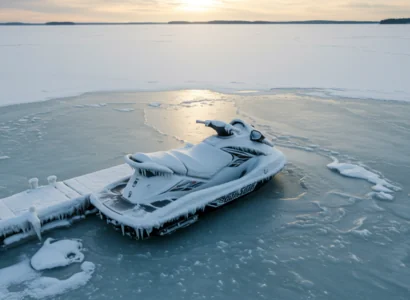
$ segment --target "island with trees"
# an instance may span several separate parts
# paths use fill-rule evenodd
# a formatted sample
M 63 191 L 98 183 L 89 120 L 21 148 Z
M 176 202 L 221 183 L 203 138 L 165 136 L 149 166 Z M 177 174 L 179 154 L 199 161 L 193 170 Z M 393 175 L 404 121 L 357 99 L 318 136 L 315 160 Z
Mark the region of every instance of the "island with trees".
M 386 19 L 381 21 L 380 24 L 410 24 L 410 18 L 402 18 L 398 19 Z

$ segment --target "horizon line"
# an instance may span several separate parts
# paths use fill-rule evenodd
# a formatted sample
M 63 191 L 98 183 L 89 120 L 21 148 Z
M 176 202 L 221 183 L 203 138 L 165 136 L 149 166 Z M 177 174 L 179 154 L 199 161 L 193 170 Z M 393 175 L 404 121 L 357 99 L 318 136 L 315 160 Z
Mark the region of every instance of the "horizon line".
M 148 21 L 142 22 L 131 21 L 125 22 L 105 22 L 101 21 L 97 22 L 85 22 L 63 21 L 30 22 L 14 21 L 0 21 L 0 25 L 21 25 L 32 26 L 55 25 L 185 25 L 208 25 L 219 24 L 223 25 L 234 24 L 240 25 L 241 24 L 257 25 L 282 24 L 351 24 L 410 24 L 410 18 L 388 18 L 377 21 L 349 20 L 333 20 L 319 19 L 296 21 L 284 21 L 248 20 L 223 20 L 197 21 L 190 21 L 178 20 L 163 22 L 152 22 Z
M 333 20 L 323 19 L 301 20 L 278 21 L 256 20 L 222 20 L 194 21 L 176 20 L 159 22 L 151 21 L 136 21 L 116 22 L 94 21 L 83 21 L 79 22 L 73 21 L 52 21 L 36 22 L 14 21 L 0 21 L 0 24 L 16 24 L 39 25 L 43 25 L 52 23 L 56 23 L 61 24 L 61 23 L 72 24 L 201 24 L 224 23 L 251 23 L 249 24 L 258 23 L 272 24 L 289 23 L 312 23 L 316 22 L 345 23 L 376 23 L 381 21 L 379 20 L 366 20 L 368 21 L 360 20 Z

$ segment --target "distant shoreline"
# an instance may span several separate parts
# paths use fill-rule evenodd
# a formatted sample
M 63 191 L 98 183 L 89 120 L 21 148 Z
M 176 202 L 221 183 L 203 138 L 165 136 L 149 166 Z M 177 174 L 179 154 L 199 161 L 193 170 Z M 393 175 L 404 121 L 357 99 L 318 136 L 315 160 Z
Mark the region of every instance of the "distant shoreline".
M 323 20 L 292 21 L 255 21 L 233 20 L 196 21 L 197 22 L 185 21 L 155 22 L 74 22 L 68 21 L 60 22 L 52 21 L 54 22 L 38 23 L 12 22 L 6 22 L 0 23 L 0 26 L 58 26 L 91 25 L 294 25 L 335 25 L 339 24 L 343 25 L 380 24 L 410 24 L 410 18 L 403 18 L 401 19 L 387 19 L 380 21 L 345 21 Z
M 63 26 L 86 25 L 276 25 L 286 24 L 304 25 L 302 24 L 311 25 L 321 25 L 344 24 L 378 24 L 381 22 L 371 21 L 335 21 L 323 20 L 301 21 L 232 21 L 217 20 L 217 21 L 196 22 L 184 21 L 156 22 L 67 22 L 57 22 L 35 23 L 13 22 L 6 22 L 0 23 L 0 26 Z
M 381 21 L 380 24 L 394 25 L 395 24 L 410 24 L 410 18 L 403 18 L 399 19 L 386 19 Z

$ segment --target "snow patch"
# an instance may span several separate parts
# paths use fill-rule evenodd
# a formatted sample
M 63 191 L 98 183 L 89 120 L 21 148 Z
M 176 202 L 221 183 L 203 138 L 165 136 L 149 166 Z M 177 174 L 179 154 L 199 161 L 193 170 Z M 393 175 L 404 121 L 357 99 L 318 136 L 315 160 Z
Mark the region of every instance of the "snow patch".
M 372 234 L 369 230 L 365 229 L 361 229 L 363 230 L 352 230 L 351 232 L 356 235 L 359 236 L 364 237 L 368 237 L 372 235 Z
M 379 200 L 386 201 L 392 201 L 394 200 L 394 196 L 390 194 L 383 192 L 372 192 L 367 194 L 368 196 L 373 197 Z
M 362 260 L 354 254 L 353 253 L 349 253 L 349 258 L 350 258 L 354 261 L 358 262 L 362 262 Z
M 60 280 L 56 278 L 48 277 L 41 277 L 31 282 L 28 286 L 27 295 L 33 298 L 37 299 L 41 299 L 47 297 L 55 296 L 80 287 L 85 285 L 90 280 L 95 269 L 95 265 L 93 263 L 85 261 L 81 266 L 82 271 L 75 274 L 68 278 L 64 280 Z
M 392 193 L 394 192 L 390 189 L 380 184 L 376 184 L 376 185 L 372 187 L 372 191 L 373 190 L 377 192 Z
M 47 269 L 66 266 L 76 262 L 82 262 L 84 259 L 84 254 L 80 251 L 82 251 L 82 243 L 76 240 L 64 240 L 56 241 L 52 238 L 48 238 L 44 243 L 41 249 L 32 257 L 31 261 L 31 265 L 35 270 L 39 271 Z
M 31 267 L 28 259 L 11 266 L 1 269 L 0 270 L 0 299 L 6 299 L 5 294 L 3 293 L 5 289 L 12 285 L 21 283 L 34 278 L 37 277 L 37 273 Z
M 341 174 L 345 176 L 355 178 L 364 179 L 371 183 L 375 184 L 375 187 L 380 187 L 380 186 L 394 189 L 399 190 L 399 188 L 392 185 L 385 180 L 380 178 L 380 176 L 372 172 L 365 169 L 364 167 L 348 163 L 339 163 L 338 159 L 332 157 L 334 161 L 326 166 L 330 169 L 336 170 Z
M 134 108 L 112 108 L 115 110 L 121 112 L 131 112 L 135 110 Z
M 299 274 L 293 271 L 289 271 L 290 273 L 294 275 L 297 283 L 305 287 L 309 288 L 313 286 L 314 284 L 313 282 L 304 278 Z
M 160 107 L 161 105 L 161 103 L 155 102 L 151 102 L 153 103 L 149 103 L 148 106 L 153 107 Z
M 60 280 L 56 278 L 48 277 L 42 277 L 40 272 L 37 272 L 30 267 L 30 263 L 28 259 L 25 260 L 9 267 L 0 269 L 0 300 L 13 299 L 22 299 L 29 298 L 40 299 L 60 295 L 68 291 L 76 289 L 87 284 L 95 270 L 95 265 L 90 262 L 84 262 L 81 266 L 82 271 L 75 274 L 64 280 Z M 19 291 L 10 291 L 17 289 Z
M 369 193 L 368 196 L 376 198 L 380 200 L 385 200 L 392 201 L 394 198 L 394 196 L 388 193 L 392 193 L 395 191 L 399 191 L 402 189 L 399 187 L 391 184 L 377 174 L 368 170 L 361 166 L 349 163 L 340 163 L 337 158 L 331 157 L 334 161 L 326 166 L 330 169 L 338 171 L 342 175 L 348 177 L 362 179 L 366 180 L 370 183 L 374 184 L 371 189 L 376 192 Z

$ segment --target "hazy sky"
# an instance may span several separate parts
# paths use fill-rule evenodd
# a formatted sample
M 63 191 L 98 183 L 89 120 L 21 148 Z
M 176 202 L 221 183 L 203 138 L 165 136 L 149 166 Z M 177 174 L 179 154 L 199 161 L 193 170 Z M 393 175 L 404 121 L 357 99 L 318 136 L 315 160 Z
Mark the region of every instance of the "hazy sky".
M 230 20 L 234 19 L 251 20 L 300 20 L 323 19 L 346 20 L 378 20 L 391 17 L 410 17 L 410 0 L 0 0 L 0 21 L 24 21 L 29 22 L 62 21 L 66 20 L 75 21 L 100 21 L 109 22 L 148 21 L 195 20 L 199 21 L 221 19 Z

